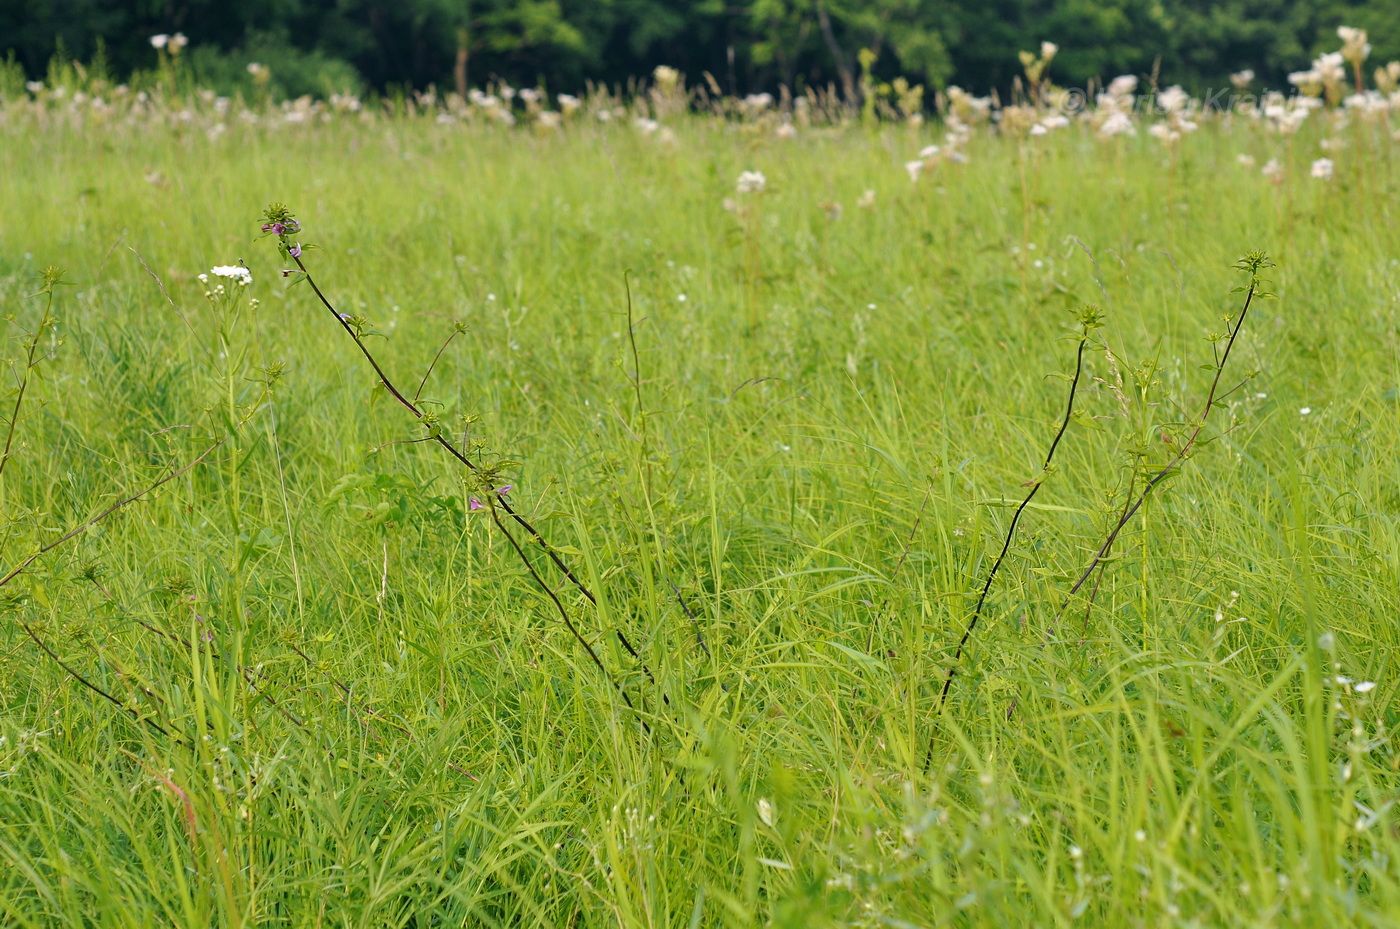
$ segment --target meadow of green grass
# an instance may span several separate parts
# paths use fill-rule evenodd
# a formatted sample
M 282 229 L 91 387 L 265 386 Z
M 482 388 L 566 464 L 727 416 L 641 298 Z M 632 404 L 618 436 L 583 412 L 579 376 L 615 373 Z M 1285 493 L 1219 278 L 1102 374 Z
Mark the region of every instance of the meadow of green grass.
M 407 118 L 205 132 L 163 126 L 80 128 L 26 118 L 0 124 L 0 283 L 7 325 L 7 422 L 30 336 L 44 311 L 40 269 L 65 268 L 0 482 L 6 566 L 228 436 L 200 465 L 43 558 L 5 588 L 0 664 L 0 921 L 9 926 L 1392 926 L 1400 917 L 1396 657 L 1400 634 L 1400 261 L 1395 245 L 1398 143 L 1362 121 L 1329 133 L 1343 143 L 1332 180 L 1308 177 L 1324 126 L 1287 138 L 1221 120 L 1168 149 L 1148 136 L 1103 140 L 1076 128 L 1031 141 L 977 134 L 964 164 L 945 163 L 911 183 L 902 166 L 936 128 L 804 128 L 794 140 L 716 119 L 674 119 L 674 143 L 621 124 L 580 124 L 552 134 Z M 473 497 L 481 489 L 381 390 L 349 337 L 257 232 L 267 202 L 286 201 L 304 224 L 305 262 L 337 308 L 370 320 L 369 343 L 395 380 L 412 390 L 457 320 L 464 324 L 422 389 L 431 408 L 514 488 L 509 496 L 598 595 L 595 608 L 534 556 L 609 672 L 598 672 Z M 1132 452 L 1162 465 L 1205 398 L 1216 335 L 1240 306 L 1238 256 L 1268 251 L 1274 296 L 1251 308 L 1200 447 L 1134 518 L 1117 544 L 1092 613 L 1060 602 L 1123 504 Z M 1080 307 L 1102 307 L 1070 428 L 1012 546 L 940 715 L 938 693 L 982 583 L 1063 413 Z M 210 302 L 195 275 L 244 259 L 255 281 L 234 300 Z M 1287 166 L 1281 185 L 1236 162 L 1241 152 Z M 766 174 L 762 193 L 735 192 L 744 170 Z M 625 274 L 634 298 L 636 364 L 629 336 Z M 654 683 L 612 633 L 637 646 Z

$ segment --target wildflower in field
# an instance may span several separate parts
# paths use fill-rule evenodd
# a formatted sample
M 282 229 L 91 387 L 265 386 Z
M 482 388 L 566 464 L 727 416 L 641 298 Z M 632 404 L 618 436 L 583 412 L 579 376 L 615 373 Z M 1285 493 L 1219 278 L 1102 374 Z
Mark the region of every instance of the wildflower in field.
M 209 273 L 215 276 L 230 279 L 244 286 L 251 285 L 253 276 L 248 268 L 241 266 L 214 266 Z
M 1039 84 L 1045 72 L 1058 50 L 1058 46 L 1053 42 L 1043 41 L 1040 46 L 1040 56 L 1028 51 L 1020 51 L 1019 58 L 1027 78 L 1033 86 Z
M 1299 409 L 1299 415 L 1304 416 L 1310 415 L 1312 411 L 1311 407 L 1306 406 Z
M 1121 135 L 1136 135 L 1136 128 L 1127 113 L 1121 112 L 1114 112 L 1099 126 L 1098 133 L 1101 138 L 1110 138 Z
M 653 72 L 653 76 L 658 86 L 667 89 L 674 88 L 679 83 L 680 77 L 680 72 L 675 68 L 665 65 L 658 65 Z
M 751 114 L 758 114 L 763 112 L 770 108 L 774 102 L 774 98 L 771 93 L 763 92 L 765 93 L 750 94 L 742 99 L 741 105 L 744 110 Z
M 32 94 L 36 96 L 44 90 L 44 83 L 41 81 L 28 81 L 25 85 L 26 89 Z
M 782 122 L 775 131 L 776 138 L 786 140 L 790 140 L 796 138 L 797 134 L 795 126 L 790 122 Z
M 469 511 L 476 511 L 482 509 L 483 505 L 479 498 L 475 496 L 470 496 L 468 504 Z
M 1264 97 L 1262 112 L 1280 134 L 1289 135 L 1294 134 L 1307 119 L 1313 110 L 1324 105 L 1322 100 L 1315 96 L 1299 96 L 1287 100 L 1279 93 L 1269 93 Z
M 302 248 L 299 242 L 289 246 L 288 252 L 291 257 L 298 258 L 302 256 Z
M 1253 156 L 1246 153 L 1240 153 L 1237 157 L 1237 162 L 1244 167 L 1251 168 L 1255 166 L 1256 162 Z
M 1274 183 L 1281 183 L 1283 179 L 1284 173 L 1283 167 L 1277 158 L 1271 158 L 1261 169 L 1262 175 L 1268 180 Z
M 1173 85 L 1160 92 L 1157 99 L 1158 106 L 1165 112 L 1169 114 L 1179 112 L 1185 109 L 1190 97 L 1180 85 Z
M 1345 60 L 1357 67 L 1369 57 L 1372 47 L 1368 40 L 1367 30 L 1344 26 L 1339 26 L 1337 30 L 1338 37 L 1343 41 L 1343 47 L 1340 53 Z
M 158 50 L 162 50 L 166 48 L 170 40 L 169 34 L 157 34 L 151 36 L 149 40 L 151 46 Z
M 872 189 L 866 189 L 860 196 L 855 203 L 859 208 L 866 209 L 872 208 L 875 204 L 876 200 L 876 192 Z
M 1346 80 L 1345 61 L 1342 51 L 1325 54 L 1314 60 L 1310 69 L 1289 74 L 1288 81 L 1298 87 L 1300 93 L 1313 98 L 1325 97 L 1328 103 L 1335 104 L 1340 100 L 1343 86 Z M 1365 51 L 1369 54 L 1369 45 Z
M 1138 78 L 1134 75 L 1122 75 L 1115 77 L 1109 84 L 1106 91 L 1108 96 L 1119 98 L 1128 96 L 1134 93 L 1138 84 Z
M 909 176 L 911 181 L 917 181 L 925 166 L 925 162 L 919 158 L 905 163 L 904 167 Z
M 178 55 L 188 44 L 189 40 L 183 33 L 177 32 L 168 39 L 167 49 L 172 56 Z
M 1318 96 L 1322 91 L 1323 86 L 1321 76 L 1317 69 L 1313 68 L 1305 71 L 1290 72 L 1287 77 L 1288 82 L 1298 88 L 1300 93 L 1310 96 Z
M 766 177 L 761 171 L 745 171 L 740 174 L 737 183 L 737 190 L 739 194 L 757 193 L 762 192 L 766 186 Z
M 1239 90 L 1244 90 L 1254 81 L 1255 73 L 1252 69 L 1245 69 L 1230 74 L 1230 80 L 1233 86 Z
M 950 132 L 960 133 L 967 124 L 973 124 L 986 121 L 990 116 L 992 108 L 992 99 L 987 96 L 974 96 L 958 86 L 950 86 L 946 92 L 949 105 L 948 123 Z
M 1393 94 L 1400 89 L 1400 61 L 1391 61 L 1385 66 L 1376 68 L 1374 72 L 1374 80 L 1380 93 L 1387 95 Z
M 1334 165 L 1333 160 L 1326 158 L 1321 158 L 1312 163 L 1310 172 L 1312 177 L 1316 179 L 1327 180 L 1331 179 L 1333 175 Z

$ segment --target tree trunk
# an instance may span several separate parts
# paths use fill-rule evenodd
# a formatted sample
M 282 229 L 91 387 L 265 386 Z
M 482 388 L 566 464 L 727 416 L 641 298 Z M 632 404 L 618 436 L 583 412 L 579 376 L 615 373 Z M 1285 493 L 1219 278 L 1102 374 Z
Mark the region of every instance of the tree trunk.
M 463 99 L 467 98 L 468 88 L 469 34 L 466 28 L 458 29 L 458 45 L 453 72 L 457 94 Z
M 859 102 L 854 75 L 846 58 L 835 36 L 830 17 L 822 0 L 818 0 L 816 7 L 819 25 L 825 42 L 832 56 L 840 77 L 847 103 L 855 104 Z

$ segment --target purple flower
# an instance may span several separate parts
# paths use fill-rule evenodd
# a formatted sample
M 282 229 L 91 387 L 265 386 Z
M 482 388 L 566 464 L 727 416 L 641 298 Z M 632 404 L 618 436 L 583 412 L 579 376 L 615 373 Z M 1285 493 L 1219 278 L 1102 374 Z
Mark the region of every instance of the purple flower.
M 507 484 L 495 489 L 495 492 L 501 496 L 505 496 L 513 489 L 513 485 Z
M 351 314 L 347 313 L 339 313 L 338 315 L 340 319 L 344 322 L 349 322 L 352 318 Z
M 261 231 L 266 232 L 270 232 L 272 228 L 272 223 L 265 223 L 261 225 Z
M 473 496 L 469 498 L 469 510 L 474 511 L 479 510 L 484 506 L 477 497 Z
M 289 248 L 289 255 L 294 258 L 299 258 L 302 253 L 302 249 L 299 243 L 296 243 Z
M 285 233 L 286 229 L 285 223 L 275 222 L 270 224 L 270 231 L 279 236 Z

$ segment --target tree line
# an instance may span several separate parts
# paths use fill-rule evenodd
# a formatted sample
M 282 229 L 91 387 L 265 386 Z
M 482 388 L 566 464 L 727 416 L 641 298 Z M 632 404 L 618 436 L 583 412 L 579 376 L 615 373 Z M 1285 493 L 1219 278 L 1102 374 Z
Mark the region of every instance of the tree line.
M 466 87 L 494 80 L 572 92 L 591 82 L 616 86 L 649 75 L 658 64 L 676 67 L 693 82 L 708 74 L 725 93 L 820 87 L 854 93 L 866 63 L 877 80 L 901 76 L 934 88 L 954 83 L 974 90 L 1007 89 L 1021 68 L 1016 54 L 1050 40 L 1060 46 L 1050 77 L 1069 87 L 1122 73 L 1154 75 L 1197 92 L 1225 86 L 1230 72 L 1250 67 L 1261 87 L 1286 88 L 1286 74 L 1336 46 L 1339 24 L 1367 29 L 1380 62 L 1400 57 L 1400 2 L 1391 0 L 795 0 L 241 0 L 0 0 L 0 48 L 32 78 L 42 78 L 54 56 L 101 66 L 122 81 L 156 66 L 151 36 L 181 34 L 189 39 L 180 63 L 206 85 L 227 91 L 253 88 L 249 63 L 264 65 L 273 90 L 286 94 Z

